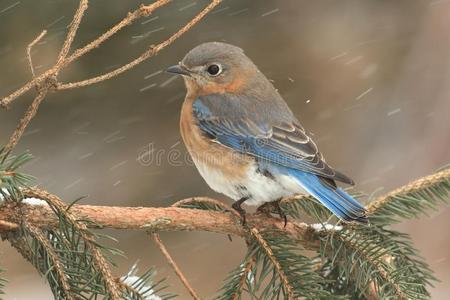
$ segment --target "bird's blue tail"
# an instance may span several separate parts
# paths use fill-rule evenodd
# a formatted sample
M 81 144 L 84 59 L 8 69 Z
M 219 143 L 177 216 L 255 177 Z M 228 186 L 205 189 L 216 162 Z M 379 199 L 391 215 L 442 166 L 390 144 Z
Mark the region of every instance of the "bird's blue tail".
M 364 207 L 342 189 L 338 187 L 337 188 L 327 183 L 316 175 L 289 168 L 288 173 L 295 178 L 302 187 L 315 198 L 318 200 L 334 214 L 341 219 L 347 221 L 354 221 L 362 223 L 367 223 L 366 211 Z

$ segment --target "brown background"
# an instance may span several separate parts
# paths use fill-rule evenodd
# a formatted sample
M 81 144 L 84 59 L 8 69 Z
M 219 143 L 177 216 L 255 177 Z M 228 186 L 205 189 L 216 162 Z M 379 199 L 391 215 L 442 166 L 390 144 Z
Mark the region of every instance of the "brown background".
M 258 1 L 229 0 L 171 47 L 153 59 L 120 77 L 91 87 L 49 95 L 16 151 L 30 150 L 36 157 L 25 170 L 37 177 L 37 183 L 69 202 L 84 194 L 89 196 L 83 203 L 131 206 L 167 206 L 180 199 L 195 195 L 209 195 L 224 198 L 211 192 L 192 165 L 168 163 L 166 155 L 161 162 L 145 166 L 136 161 L 138 154 L 150 143 L 159 151 L 174 149 L 185 153 L 178 130 L 178 115 L 184 92 L 182 81 L 163 73 L 144 78 L 179 61 L 189 49 L 204 41 L 226 41 L 242 47 L 277 87 L 305 127 L 313 133 L 328 161 L 355 179 L 360 190 L 371 192 L 381 187 L 386 191 L 433 171 L 450 162 L 450 1 L 401 0 L 393 1 L 374 0 Z M 49 35 L 35 48 L 34 55 L 38 72 L 45 70 L 53 63 L 77 3 L 69 0 L 29 1 L 1 0 L 0 8 L 0 95 L 6 95 L 30 78 L 25 57 L 25 46 L 45 27 Z M 110 42 L 72 66 L 60 76 L 63 81 L 82 79 L 107 71 L 137 56 L 149 45 L 166 37 L 196 13 L 207 1 L 178 1 L 126 29 Z M 163 238 L 196 289 L 207 298 L 212 298 L 228 271 L 238 264 L 244 252 L 243 243 L 236 239 L 231 242 L 224 236 L 199 232 L 161 234 Z M 442 281 L 432 291 L 434 299 L 447 299 L 450 292 L 449 228 L 450 209 L 443 208 L 427 217 L 397 227 L 412 234 L 415 242 Z M 50 299 L 50 293 L 42 278 L 5 243 L 1 243 L 0 266 L 6 269 L 7 285 L 5 299 Z M 186 294 L 148 237 L 143 233 L 109 231 L 119 239 L 117 246 L 126 252 L 126 258 L 120 258 L 117 274 L 124 274 L 137 259 L 142 269 L 155 264 L 159 276 L 168 276 L 172 284 L 171 290 L 187 298 Z M 142 2 L 97 0 L 91 3 L 74 45 L 78 47 L 97 36 Z M 27 95 L 14 103 L 9 111 L 0 110 L 0 144 L 5 142 L 32 97 Z

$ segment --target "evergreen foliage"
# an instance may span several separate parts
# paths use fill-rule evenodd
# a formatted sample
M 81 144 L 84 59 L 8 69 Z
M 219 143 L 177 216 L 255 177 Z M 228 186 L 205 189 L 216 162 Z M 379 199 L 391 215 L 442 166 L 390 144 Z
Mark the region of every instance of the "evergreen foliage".
M 430 299 L 429 289 L 436 280 L 431 269 L 413 246 L 409 236 L 390 228 L 391 224 L 417 217 L 437 208 L 440 203 L 448 203 L 450 190 L 450 170 L 447 168 L 405 187 L 391 192 L 387 196 L 368 200 L 369 225 L 343 224 L 333 218 L 329 212 L 312 197 L 301 197 L 285 200 L 280 204 L 292 222 L 304 221 L 306 214 L 318 224 L 307 225 L 309 233 L 317 243 L 306 247 L 299 241 L 276 228 L 260 231 L 250 224 L 243 225 L 248 234 L 246 238 L 248 251 L 241 264 L 231 271 L 218 293 L 217 300 L 250 298 L 256 299 L 359 299 L 377 297 L 383 299 Z M 122 254 L 119 250 L 104 246 L 97 241 L 106 237 L 88 229 L 89 220 L 81 220 L 71 213 L 72 205 L 65 205 L 58 198 L 43 195 L 43 199 L 58 218 L 58 227 L 39 228 L 22 219 L 19 230 L 7 238 L 11 243 L 47 280 L 56 299 L 115 299 L 114 291 L 119 292 L 119 299 L 147 299 L 156 300 L 174 298 L 172 294 L 160 295 L 165 287 L 163 281 L 152 283 L 155 271 L 151 269 L 140 276 L 134 275 L 137 271 L 135 267 L 125 277 L 114 277 L 108 267 L 113 264 L 113 257 Z M 22 203 L 24 191 L 28 190 L 33 178 L 19 172 L 20 167 L 32 158 L 28 153 L 13 157 L 0 152 L 0 192 L 4 203 Z M 227 212 L 227 206 L 212 200 L 198 198 L 177 203 L 177 207 Z M 0 290 L 6 282 L 0 279 Z M 360 199 L 364 195 L 354 195 Z
M 150 283 L 155 272 L 151 269 L 140 276 L 135 276 L 133 271 L 121 280 L 113 276 L 109 269 L 109 265 L 114 265 L 113 259 L 114 255 L 122 255 L 121 251 L 107 247 L 97 241 L 101 238 L 113 239 L 106 235 L 97 234 L 87 229 L 86 223 L 90 220 L 79 220 L 69 212 L 72 205 L 67 206 L 58 200 L 51 197 L 43 197 L 59 221 L 57 228 L 49 228 L 41 229 L 22 219 L 20 230 L 10 237 L 11 244 L 18 249 L 21 254 L 34 265 L 38 272 L 47 279 L 55 299 L 126 299 L 131 300 L 154 299 L 169 299 L 174 296 L 168 294 L 153 299 L 150 291 L 161 291 L 164 287 L 161 281 L 154 284 Z M 5 203 L 12 202 L 20 203 L 23 198 L 22 190 L 31 183 L 32 177 L 18 172 L 19 168 L 32 157 L 28 154 L 12 157 L 0 152 L 1 161 L 0 162 L 1 198 Z M 6 280 L 0 278 L 0 288 Z M 115 291 L 119 296 L 114 298 Z M 132 281 L 126 280 L 132 277 Z

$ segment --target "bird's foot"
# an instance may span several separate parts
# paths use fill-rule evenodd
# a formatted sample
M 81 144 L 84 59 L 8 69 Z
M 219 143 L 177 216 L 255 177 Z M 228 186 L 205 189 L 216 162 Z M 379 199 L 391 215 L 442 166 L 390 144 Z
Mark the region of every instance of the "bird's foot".
M 272 211 L 272 202 L 266 202 L 257 208 L 256 212 L 260 214 L 264 214 L 265 215 L 270 216 L 270 215 Z
M 271 202 L 269 202 L 265 203 L 257 208 L 257 212 L 259 213 L 263 213 L 267 215 L 270 215 L 271 212 L 272 214 L 273 208 L 277 211 L 276 212 L 284 222 L 284 227 L 286 227 L 287 223 L 287 217 L 280 205 L 281 199 L 278 199 L 278 200 Z
M 241 224 L 244 225 L 246 224 L 246 211 L 241 207 L 242 203 L 246 201 L 248 198 L 249 197 L 244 197 L 237 201 L 232 204 L 232 208 L 240 215 L 241 220 Z
M 273 202 L 273 206 L 274 205 L 276 209 L 278 214 L 279 214 L 280 218 L 284 220 L 284 227 L 286 227 L 287 223 L 287 217 L 280 205 L 281 199 L 278 200 Z

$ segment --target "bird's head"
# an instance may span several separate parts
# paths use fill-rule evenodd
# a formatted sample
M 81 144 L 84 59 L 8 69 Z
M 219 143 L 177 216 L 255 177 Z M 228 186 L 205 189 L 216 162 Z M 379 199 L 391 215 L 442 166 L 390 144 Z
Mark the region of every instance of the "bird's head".
M 209 42 L 198 46 L 189 51 L 180 63 L 168 68 L 166 72 L 182 75 L 184 79 L 188 91 L 203 95 L 218 93 L 238 93 L 247 86 L 257 72 L 259 72 L 257 68 L 248 57 L 244 54 L 243 50 L 235 46 L 224 43 L 216 42 Z

